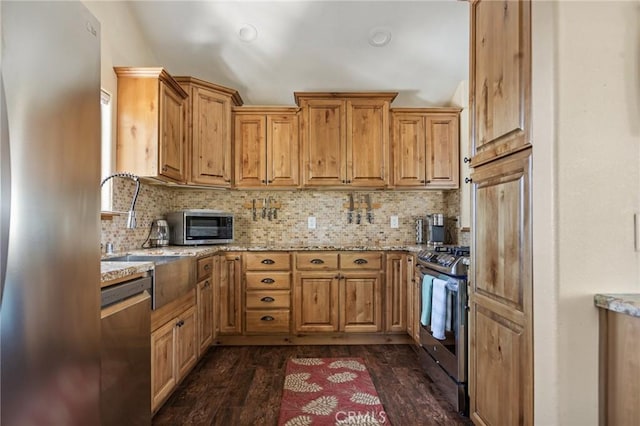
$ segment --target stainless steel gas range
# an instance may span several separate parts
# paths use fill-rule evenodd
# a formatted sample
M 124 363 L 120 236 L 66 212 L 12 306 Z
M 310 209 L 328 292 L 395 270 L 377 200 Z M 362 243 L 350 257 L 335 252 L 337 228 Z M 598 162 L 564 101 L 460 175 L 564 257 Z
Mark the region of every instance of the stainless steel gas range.
M 420 353 L 423 365 L 427 373 L 441 389 L 447 399 L 461 414 L 468 415 L 469 410 L 468 401 L 467 369 L 468 351 L 468 302 L 467 281 L 470 251 L 468 246 L 437 246 L 418 253 L 416 267 L 420 278 L 421 300 L 420 340 L 421 348 Z

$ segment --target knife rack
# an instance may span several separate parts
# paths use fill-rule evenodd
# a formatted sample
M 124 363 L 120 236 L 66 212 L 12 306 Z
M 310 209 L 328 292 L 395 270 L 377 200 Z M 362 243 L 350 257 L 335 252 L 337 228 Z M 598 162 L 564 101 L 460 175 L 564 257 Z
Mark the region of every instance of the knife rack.
M 269 208 L 281 209 L 281 203 L 273 201 L 269 203 Z M 255 208 L 258 209 L 262 209 L 263 205 L 264 204 L 262 200 L 257 200 L 256 198 Z M 252 209 L 253 207 L 253 203 L 251 202 L 247 202 L 243 204 L 243 207 L 247 209 Z
M 366 210 L 367 208 L 367 204 L 363 202 L 355 202 L 354 200 L 353 206 L 354 210 Z M 372 209 L 378 209 L 382 206 L 381 205 L 380 203 L 372 203 L 371 206 Z M 343 204 L 343 207 L 347 209 L 351 206 L 348 202 Z

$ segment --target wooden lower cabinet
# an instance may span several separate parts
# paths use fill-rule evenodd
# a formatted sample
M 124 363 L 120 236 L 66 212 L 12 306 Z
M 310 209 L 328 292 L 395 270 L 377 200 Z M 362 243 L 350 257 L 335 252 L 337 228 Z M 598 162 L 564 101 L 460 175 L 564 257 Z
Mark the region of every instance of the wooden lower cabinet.
M 407 301 L 406 320 L 406 330 L 408 335 L 413 339 L 416 344 L 420 344 L 420 318 L 422 302 L 421 301 L 421 287 L 420 278 L 415 266 L 415 260 L 414 255 L 406 255 L 407 272 L 405 284 Z
M 214 263 L 214 256 L 207 256 L 197 260 L 197 271 L 196 304 L 197 308 L 198 354 L 200 356 L 212 345 L 214 337 L 214 287 L 215 287 L 213 274 L 215 266 Z
M 195 364 L 198 356 L 195 294 L 192 292 L 174 303 L 152 313 L 151 354 L 151 411 L 155 412 L 174 390 L 176 386 Z
M 341 275 L 340 286 L 340 305 L 339 309 L 340 321 L 340 325 L 339 330 L 347 332 L 378 332 L 382 330 L 382 298 L 381 291 L 382 275 L 380 271 L 352 273 Z
M 333 332 L 337 331 L 367 333 L 382 331 L 382 312 L 383 254 L 378 252 L 325 253 L 317 252 L 315 253 L 305 253 L 296 259 L 297 269 L 294 282 L 294 296 L 295 330 L 299 332 Z M 339 265 L 339 269 L 331 270 L 331 265 Z
M 640 350 L 640 318 L 622 313 L 608 310 L 600 309 L 600 358 L 599 362 L 600 388 L 599 394 L 600 400 L 600 425 L 628 425 L 637 424 L 640 416 L 640 358 L 638 354 Z
M 287 334 L 291 332 L 291 254 L 287 252 L 248 252 L 244 256 L 245 277 L 244 281 L 245 287 L 245 300 L 244 304 L 245 322 L 244 328 L 245 334 Z
M 217 302 L 219 311 L 218 312 L 217 330 L 220 335 L 233 335 L 242 333 L 242 279 L 241 256 L 237 253 L 226 253 L 220 256 L 219 276 L 217 294 L 218 298 Z
M 333 332 L 338 330 L 339 325 L 338 298 L 339 278 L 336 272 L 298 272 L 295 277 L 294 285 L 295 332 Z
M 385 331 L 391 332 L 396 331 L 400 332 L 407 331 L 407 291 L 408 287 L 407 282 L 408 276 L 412 278 L 413 270 L 413 263 L 408 261 L 412 257 L 402 253 L 387 253 L 386 259 L 385 298 Z

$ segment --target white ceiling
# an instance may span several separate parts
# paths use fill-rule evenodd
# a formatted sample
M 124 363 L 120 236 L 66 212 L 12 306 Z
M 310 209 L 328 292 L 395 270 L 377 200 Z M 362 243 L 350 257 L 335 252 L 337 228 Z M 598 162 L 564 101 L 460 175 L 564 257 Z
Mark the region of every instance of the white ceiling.
M 189 75 L 237 89 L 247 105 L 294 105 L 293 91 L 400 91 L 392 106 L 448 106 L 459 82 L 468 79 L 468 48 L 469 2 L 452 0 L 410 1 L 306 1 L 152 1 L 132 2 L 131 7 L 158 60 L 172 75 Z M 385 47 L 374 47 L 368 43 L 369 32 L 376 27 L 389 28 L 393 37 Z M 254 42 L 245 42 L 238 38 L 238 30 L 247 23 L 255 27 L 259 34 Z

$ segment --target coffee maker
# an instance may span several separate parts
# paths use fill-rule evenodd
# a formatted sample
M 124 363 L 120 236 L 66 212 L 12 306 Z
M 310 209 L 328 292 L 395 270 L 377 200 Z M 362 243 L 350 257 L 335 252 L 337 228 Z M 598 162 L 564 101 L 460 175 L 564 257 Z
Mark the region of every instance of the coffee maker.
M 440 245 L 444 244 L 445 240 L 445 221 L 443 213 L 435 213 L 433 214 L 427 215 L 428 222 L 427 227 L 427 243 L 433 245 Z
M 169 226 L 167 221 L 162 219 L 157 219 L 152 222 L 149 238 L 149 245 L 152 247 L 161 247 L 169 245 Z

